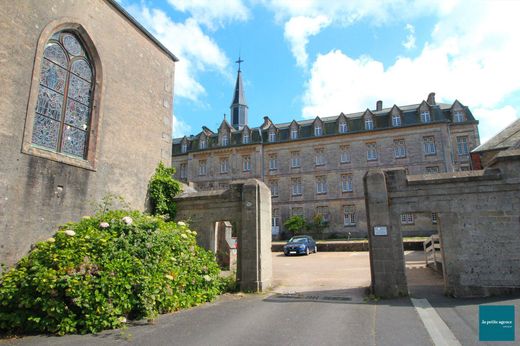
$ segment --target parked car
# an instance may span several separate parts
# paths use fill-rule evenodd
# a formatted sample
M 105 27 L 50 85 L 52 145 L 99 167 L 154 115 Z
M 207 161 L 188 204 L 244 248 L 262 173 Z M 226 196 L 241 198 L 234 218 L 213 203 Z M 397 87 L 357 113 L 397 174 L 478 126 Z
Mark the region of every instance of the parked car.
M 304 235 L 299 236 L 295 236 L 290 239 L 289 240 L 286 245 L 284 245 L 283 251 L 286 256 L 292 255 L 303 254 L 308 255 L 312 252 L 313 253 L 317 253 L 317 246 L 315 241 L 312 237 Z

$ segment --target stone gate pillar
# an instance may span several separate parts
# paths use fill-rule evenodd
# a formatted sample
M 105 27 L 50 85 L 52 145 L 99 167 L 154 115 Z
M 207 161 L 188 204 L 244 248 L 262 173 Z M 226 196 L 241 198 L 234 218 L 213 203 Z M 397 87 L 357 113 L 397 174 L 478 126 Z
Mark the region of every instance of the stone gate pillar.
M 245 182 L 242 189 L 242 196 L 241 207 L 242 213 L 241 224 L 241 228 L 238 233 L 238 257 L 237 280 L 242 291 L 262 291 L 270 287 L 272 283 L 271 233 L 271 201 L 270 190 L 264 183 L 257 180 L 252 179 Z
M 372 293 L 383 298 L 389 298 L 396 297 L 408 294 L 406 278 L 402 236 L 399 227 L 391 224 L 389 205 L 386 177 L 382 170 L 374 170 L 367 173 L 364 178 L 367 220 L 369 239 L 370 262 L 371 272 L 371 285 Z

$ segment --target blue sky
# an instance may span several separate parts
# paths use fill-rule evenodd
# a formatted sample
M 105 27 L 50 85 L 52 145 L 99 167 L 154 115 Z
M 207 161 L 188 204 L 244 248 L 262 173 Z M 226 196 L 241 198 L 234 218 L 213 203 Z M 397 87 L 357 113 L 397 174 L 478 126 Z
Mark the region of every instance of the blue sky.
M 482 142 L 520 116 L 520 30 L 520 22 L 516 17 L 520 10 L 520 1 L 442 0 L 438 1 L 370 0 L 272 0 L 119 0 L 125 8 L 181 60 L 176 65 L 173 136 L 197 134 L 203 125 L 215 130 L 229 110 L 237 69 L 235 61 L 240 53 L 244 62 L 242 67 L 246 97 L 248 101 L 250 127 L 259 125 L 265 115 L 278 122 L 357 112 L 374 107 L 377 100 L 383 100 L 384 107 L 420 103 L 431 91 L 436 92 L 437 101 L 451 103 L 456 99 L 469 106 L 479 123 Z

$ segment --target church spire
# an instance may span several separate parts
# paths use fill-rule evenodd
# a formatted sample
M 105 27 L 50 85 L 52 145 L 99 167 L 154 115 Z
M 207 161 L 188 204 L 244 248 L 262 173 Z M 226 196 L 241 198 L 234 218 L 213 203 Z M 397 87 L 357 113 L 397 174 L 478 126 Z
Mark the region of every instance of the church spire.
M 238 65 L 237 77 L 232 103 L 230 107 L 231 112 L 231 116 L 232 126 L 237 129 L 241 129 L 247 124 L 248 120 L 248 108 L 245 97 L 242 80 L 241 73 L 241 63 L 244 62 L 239 56 L 238 60 L 236 62 Z

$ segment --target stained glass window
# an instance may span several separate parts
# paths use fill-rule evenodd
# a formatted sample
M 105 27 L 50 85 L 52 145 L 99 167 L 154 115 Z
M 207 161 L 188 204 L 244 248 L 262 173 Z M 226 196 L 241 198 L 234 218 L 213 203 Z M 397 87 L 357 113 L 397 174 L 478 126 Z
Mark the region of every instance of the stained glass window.
M 88 131 L 90 126 L 93 68 L 82 44 L 76 35 L 71 32 L 64 31 L 53 34 L 45 46 L 41 65 L 39 91 L 35 109 L 35 117 L 33 128 L 32 142 L 34 145 L 76 157 L 85 158 L 88 140 Z

